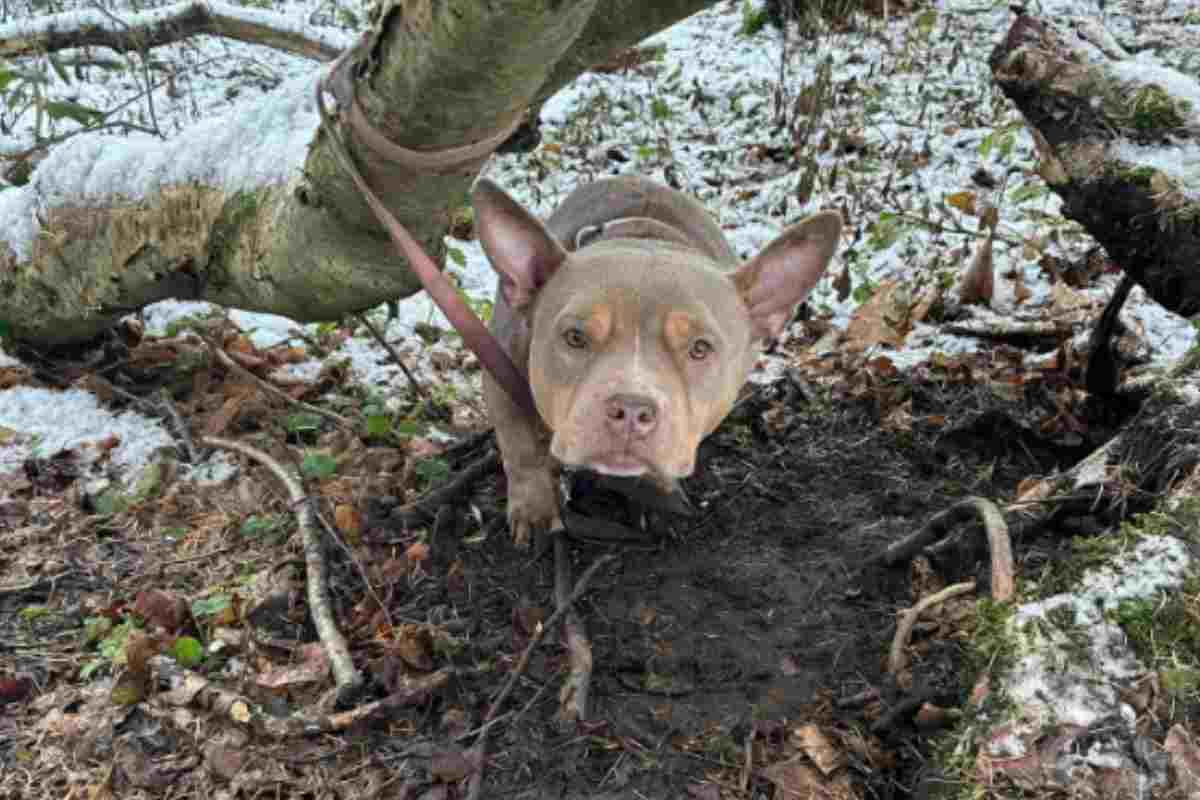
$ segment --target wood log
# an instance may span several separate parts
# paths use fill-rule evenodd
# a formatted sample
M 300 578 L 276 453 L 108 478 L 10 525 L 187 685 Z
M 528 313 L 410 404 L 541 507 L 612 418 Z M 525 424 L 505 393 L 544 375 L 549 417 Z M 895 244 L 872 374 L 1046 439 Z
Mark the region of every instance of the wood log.
M 989 61 L 995 82 L 1021 111 L 1034 135 L 1040 158 L 1039 173 L 1064 202 L 1063 214 L 1081 224 L 1103 245 L 1110 257 L 1166 309 L 1187 317 L 1200 313 L 1200 82 L 1142 56 L 1131 57 L 1093 20 L 1050 20 L 1019 13 L 1003 41 L 994 48 Z

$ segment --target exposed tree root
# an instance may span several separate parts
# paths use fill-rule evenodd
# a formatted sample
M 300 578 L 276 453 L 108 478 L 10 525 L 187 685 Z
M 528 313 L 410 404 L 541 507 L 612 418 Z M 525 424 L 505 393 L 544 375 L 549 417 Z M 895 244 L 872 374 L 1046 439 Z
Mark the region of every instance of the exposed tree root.
M 968 581 L 947 587 L 941 591 L 923 598 L 911 608 L 905 610 L 900 616 L 888 658 L 888 672 L 897 677 L 908 665 L 907 647 L 911 637 L 913 627 L 923 612 L 954 597 L 975 591 L 976 581 Z
M 957 503 L 949 509 L 936 515 L 919 531 L 889 546 L 886 551 L 875 559 L 889 566 L 908 560 L 931 544 L 947 535 L 955 525 L 977 515 L 982 521 L 991 556 L 991 594 L 993 599 L 1002 602 L 1011 598 L 1014 592 L 1013 562 L 1011 546 L 1007 523 L 995 504 L 983 498 L 971 497 Z

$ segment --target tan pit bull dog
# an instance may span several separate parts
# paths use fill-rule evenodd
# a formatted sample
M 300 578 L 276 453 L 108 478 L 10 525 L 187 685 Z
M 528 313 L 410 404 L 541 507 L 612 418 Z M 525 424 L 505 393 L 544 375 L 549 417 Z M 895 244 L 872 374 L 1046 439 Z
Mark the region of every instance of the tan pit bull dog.
M 525 545 L 532 530 L 561 526 L 557 483 L 561 464 L 584 467 L 605 475 L 642 476 L 667 492 L 694 470 L 698 445 L 729 412 L 765 341 L 778 336 L 824 272 L 836 248 L 841 230 L 840 213 L 826 210 L 789 228 L 751 260 L 741 265 L 706 209 L 686 195 L 645 179 L 624 177 L 599 180 L 574 191 L 543 225 L 492 182 L 480 179 L 472 195 L 480 241 L 500 279 L 491 329 L 529 381 L 540 418 L 524 413 L 489 373 L 484 376 L 485 396 L 498 439 L 508 483 L 508 517 L 517 544 Z

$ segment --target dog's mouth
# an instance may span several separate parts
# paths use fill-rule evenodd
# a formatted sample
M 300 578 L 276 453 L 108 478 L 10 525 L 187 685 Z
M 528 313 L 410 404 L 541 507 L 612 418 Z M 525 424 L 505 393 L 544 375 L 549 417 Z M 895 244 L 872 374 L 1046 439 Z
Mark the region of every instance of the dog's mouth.
M 594 457 L 588 460 L 587 467 L 601 474 L 620 477 L 637 477 L 647 473 L 650 469 L 644 461 L 626 452 L 617 452 Z

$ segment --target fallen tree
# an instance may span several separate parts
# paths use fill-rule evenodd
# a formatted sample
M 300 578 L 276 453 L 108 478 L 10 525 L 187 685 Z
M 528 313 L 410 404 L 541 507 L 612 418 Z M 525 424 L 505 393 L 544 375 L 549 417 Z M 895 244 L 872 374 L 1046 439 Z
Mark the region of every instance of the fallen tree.
M 1185 74 L 1130 55 L 1094 20 L 1052 20 L 1020 14 L 989 59 L 995 82 L 1022 112 L 1038 144 L 1041 177 L 1064 200 L 1063 214 L 1081 223 L 1104 247 L 1110 257 L 1152 297 L 1170 311 L 1189 317 L 1200 312 L 1200 83 Z
M 301 321 L 329 320 L 419 291 L 419 284 L 396 254 L 349 177 L 337 166 L 329 137 L 322 134 L 313 97 L 322 70 L 285 84 L 264 100 L 240 105 L 225 119 L 207 121 L 177 138 L 78 136 L 52 150 L 25 186 L 0 192 L 0 318 L 13 338 L 43 347 L 89 339 L 129 312 L 164 298 L 200 299 L 238 308 L 276 313 Z M 400 163 L 367 144 L 362 127 L 338 126 L 361 170 L 386 205 L 436 259 L 444 255 L 443 237 L 487 154 L 535 106 L 589 67 L 709 4 L 713 0 L 669 0 L 648 4 L 627 0 L 468 2 L 387 2 L 344 61 L 338 105 L 358 103 L 369 126 L 404 153 Z M 56 19 L 53 37 L 41 36 L 38 47 L 65 47 L 85 36 L 86 16 Z M 0 52 L 19 52 L 34 33 L 25 25 L 0 27 Z M 174 27 L 179 38 L 198 32 L 185 26 Z M 84 18 L 74 36 L 64 26 Z

